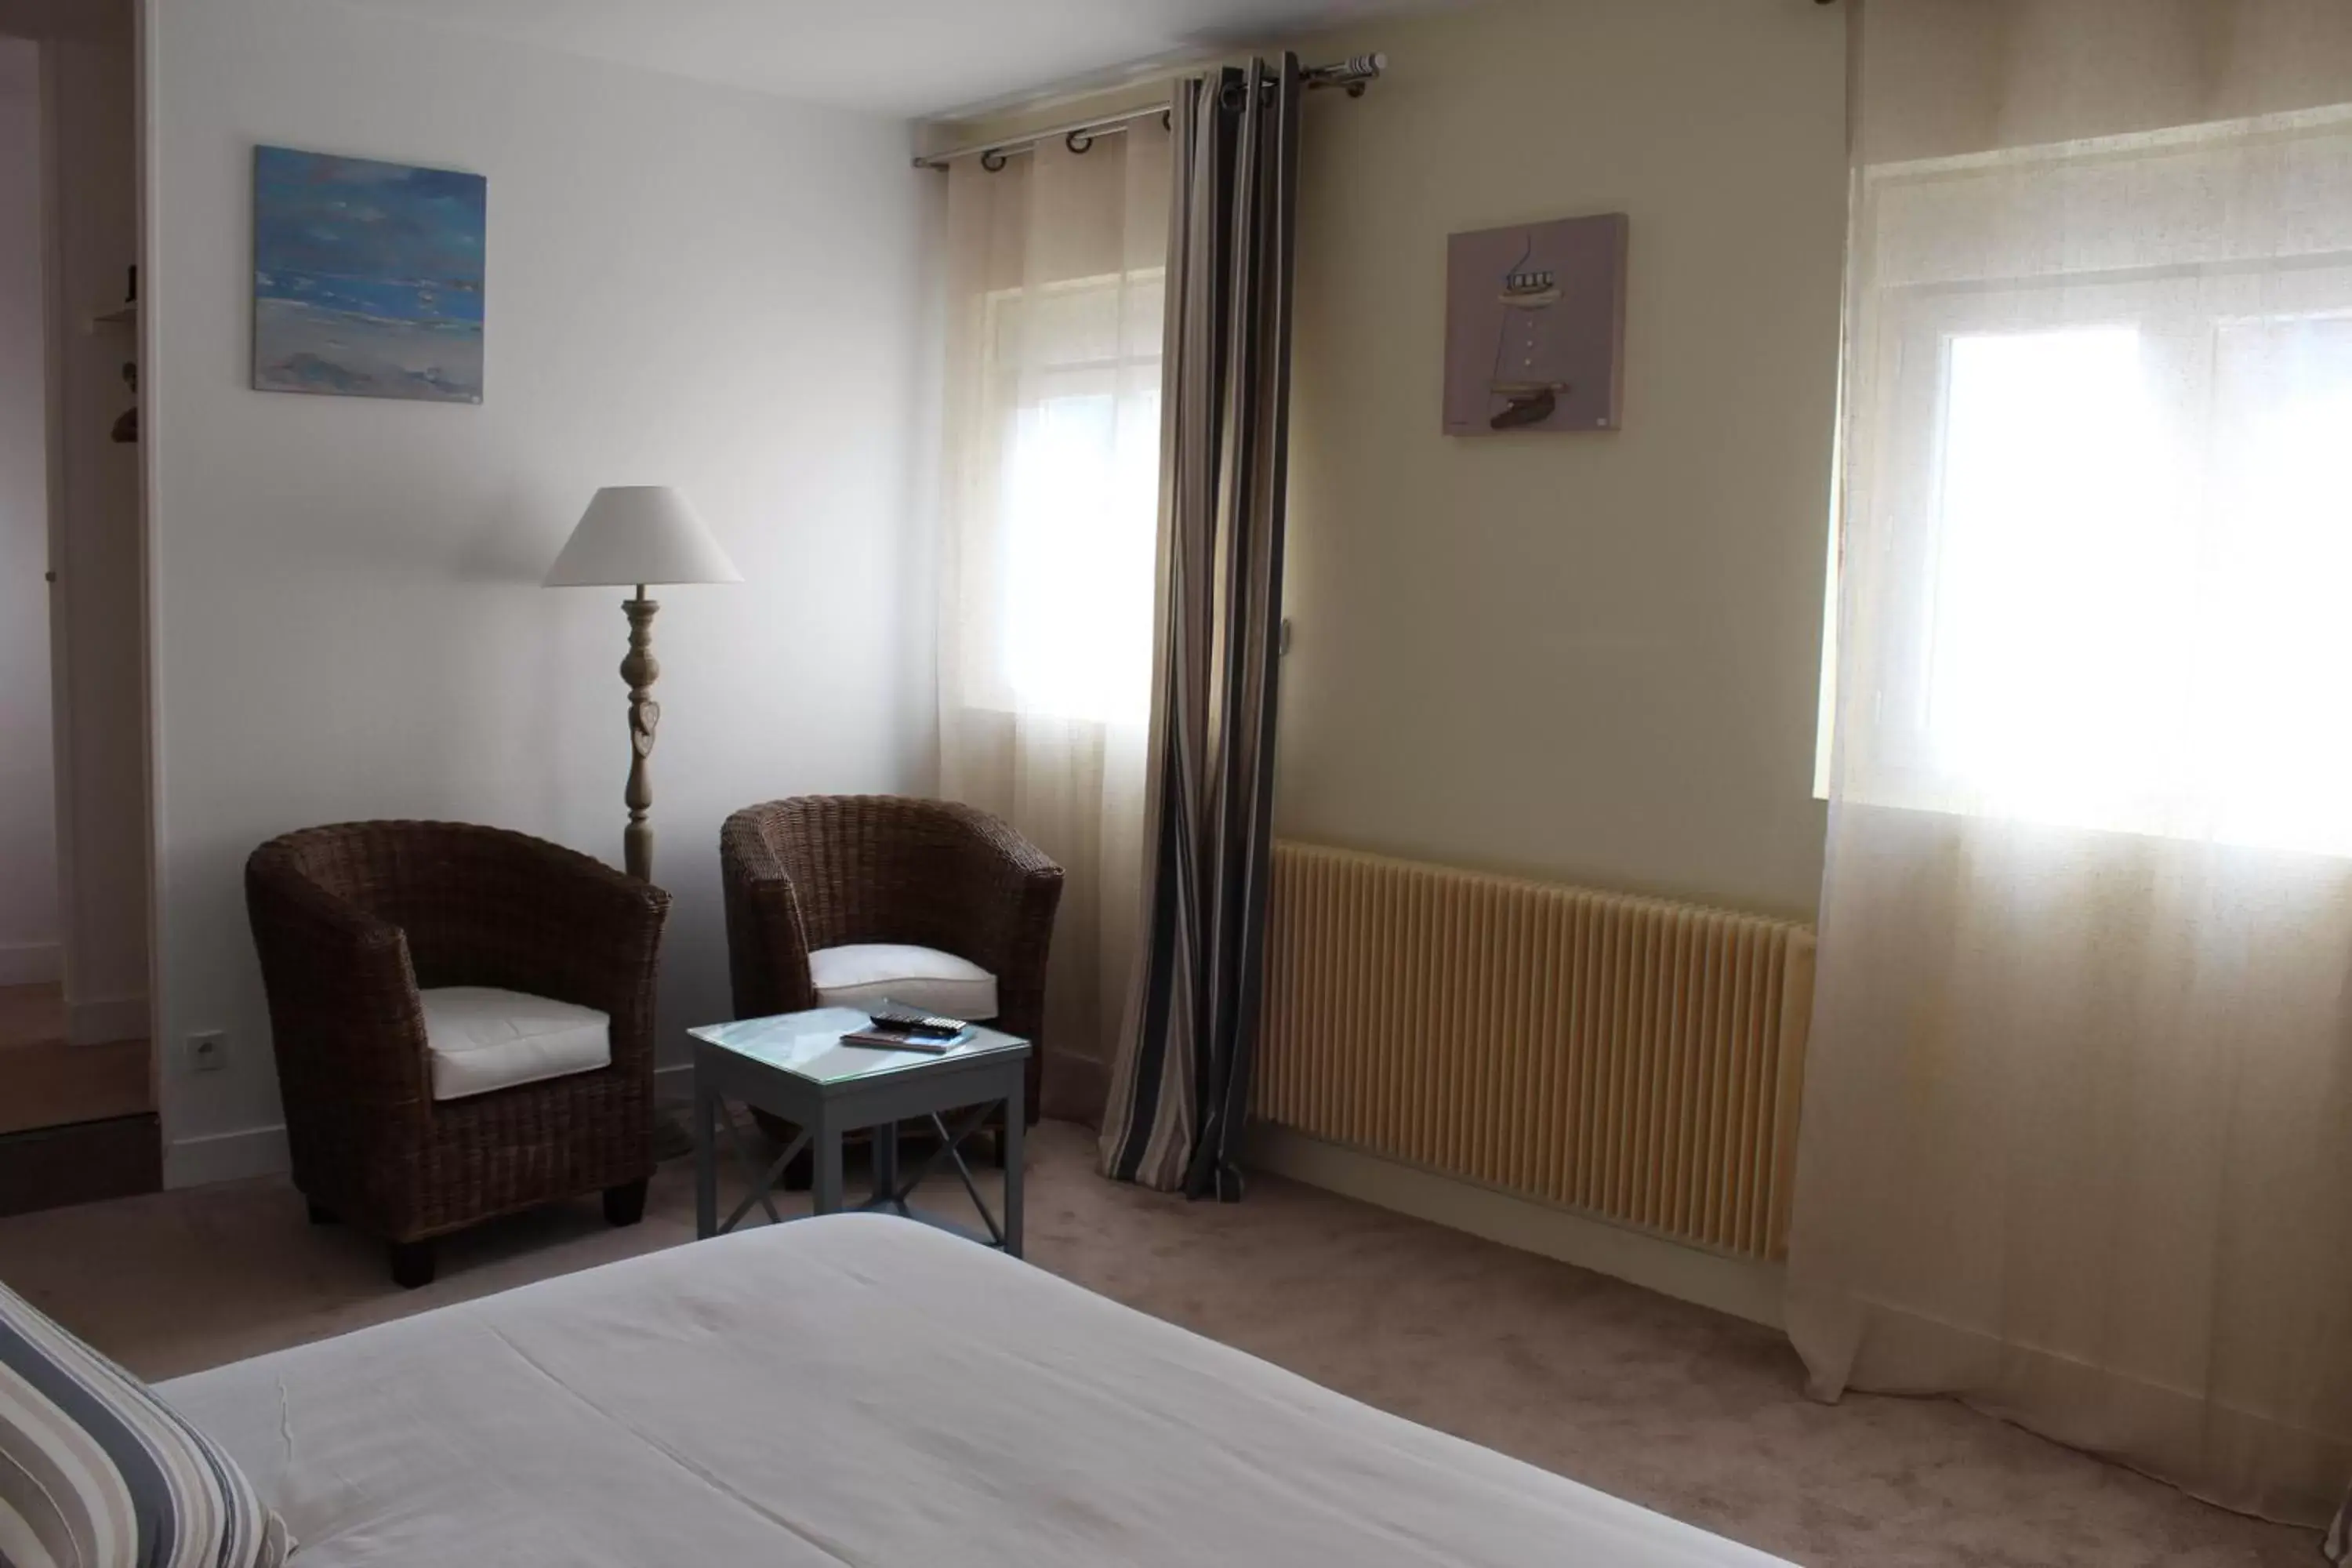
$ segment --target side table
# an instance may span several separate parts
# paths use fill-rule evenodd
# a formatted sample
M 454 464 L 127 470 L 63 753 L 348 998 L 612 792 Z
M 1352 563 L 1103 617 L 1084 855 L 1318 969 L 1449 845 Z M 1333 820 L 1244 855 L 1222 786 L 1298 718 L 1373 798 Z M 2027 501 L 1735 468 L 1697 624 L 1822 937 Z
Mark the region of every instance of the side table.
M 869 1015 L 847 1007 L 824 1009 L 693 1028 L 698 1238 L 732 1230 L 757 1205 L 774 1222 L 782 1219 L 772 1196 L 787 1166 L 805 1149 L 814 1150 L 813 1212 L 823 1215 L 850 1207 L 903 1215 L 1022 1256 L 1024 1075 L 1031 1042 L 981 1026 L 945 1055 L 844 1045 L 841 1034 L 867 1026 Z M 1003 1195 L 1001 1218 L 984 1201 L 960 1149 L 963 1141 L 981 1129 L 999 1104 L 1003 1105 Z M 910 1194 L 944 1160 L 955 1171 L 986 1226 L 986 1235 L 910 1205 Z M 763 1170 L 746 1148 L 725 1103 L 731 1099 L 793 1124 L 797 1135 Z M 844 1192 L 843 1137 L 858 1129 L 873 1129 L 871 1196 L 852 1206 Z M 717 1210 L 719 1142 L 729 1139 L 754 1182 L 751 1193 L 721 1222 Z M 939 1141 L 909 1173 L 900 1172 L 897 1134 L 901 1121 L 929 1119 Z

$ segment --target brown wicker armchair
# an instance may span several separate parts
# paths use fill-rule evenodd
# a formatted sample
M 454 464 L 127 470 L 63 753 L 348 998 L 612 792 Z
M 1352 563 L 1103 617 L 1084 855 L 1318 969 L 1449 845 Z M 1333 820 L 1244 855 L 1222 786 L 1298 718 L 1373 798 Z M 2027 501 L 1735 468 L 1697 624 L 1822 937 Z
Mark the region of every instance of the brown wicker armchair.
M 1044 999 L 1051 936 L 1064 877 L 1060 868 L 1003 822 L 984 812 L 959 804 L 892 796 L 805 796 L 773 802 L 736 812 L 722 826 L 720 852 L 735 1015 L 744 1019 L 803 1010 L 821 1005 L 809 963 L 812 952 L 865 943 L 907 944 L 955 955 L 993 976 L 997 1002 L 992 1026 L 1033 1042 L 1027 1069 L 1025 1120 L 1035 1121 L 1044 1053 Z M 931 1006 L 918 994 L 898 999 Z
M 370 822 L 314 828 L 269 840 L 247 861 L 247 900 L 268 998 L 294 1176 L 318 1222 L 340 1218 L 389 1244 L 394 1279 L 412 1288 L 433 1277 L 432 1237 L 490 1217 L 601 1189 L 608 1220 L 625 1225 L 640 1218 L 654 1160 L 652 1139 L 655 971 L 668 894 L 563 847 L 501 829 L 436 822 Z M 605 1014 L 609 1064 L 436 1100 L 437 1061 L 428 1059 L 424 989 L 488 986 Z

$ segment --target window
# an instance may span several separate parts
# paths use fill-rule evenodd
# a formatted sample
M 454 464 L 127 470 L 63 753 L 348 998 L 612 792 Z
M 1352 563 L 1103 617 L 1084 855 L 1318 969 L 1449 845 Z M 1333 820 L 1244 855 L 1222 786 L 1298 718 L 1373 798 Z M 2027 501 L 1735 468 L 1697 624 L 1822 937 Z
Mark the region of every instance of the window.
M 1873 276 L 1855 325 L 1843 483 L 1853 531 L 1832 569 L 1865 574 L 1870 620 L 1834 628 L 1860 645 L 1870 687 L 1823 704 L 1846 725 L 1841 791 L 1866 803 L 2352 855 L 2352 251 L 2199 204 L 2240 184 L 2197 177 L 2222 156 L 2281 157 L 2281 190 L 2317 164 L 2205 127 L 2168 143 L 1990 161 L 1870 171 L 1857 227 Z M 2301 247 L 2290 255 L 2248 257 L 2284 235 Z
M 2142 370 L 2140 332 L 2129 325 L 2028 332 L 1955 334 L 1942 344 L 1944 386 L 1927 614 L 1922 617 L 1918 727 L 1932 771 L 2031 815 L 2066 815 L 2154 776 L 2167 737 L 2163 710 L 2176 684 L 2162 667 L 2194 564 L 2162 470 L 2167 454 Z
M 1157 268 L 996 292 L 988 298 L 989 387 L 1000 450 L 996 575 L 1001 586 L 992 636 L 999 701 L 1017 711 L 1071 720 L 1140 724 L 1148 721 L 1157 517 L 1162 274 Z
M 2158 289 L 2141 316 L 2063 326 L 1985 331 L 1919 315 L 1908 391 L 1927 444 L 1914 469 L 1919 559 L 1898 568 L 1915 583 L 1906 648 L 1895 650 L 1877 721 L 1876 794 L 1885 799 L 2061 823 L 2352 853 L 2352 311 L 2168 317 Z

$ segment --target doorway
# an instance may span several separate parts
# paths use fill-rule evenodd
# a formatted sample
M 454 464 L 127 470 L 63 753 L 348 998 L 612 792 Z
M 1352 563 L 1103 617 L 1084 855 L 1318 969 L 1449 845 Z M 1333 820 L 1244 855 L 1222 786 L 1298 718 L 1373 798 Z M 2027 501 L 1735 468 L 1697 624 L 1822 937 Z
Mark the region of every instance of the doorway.
M 137 437 L 135 31 L 129 0 L 63 6 L 0 0 L 0 1215 L 156 1188 L 161 1173 L 147 984 L 148 872 L 141 458 Z

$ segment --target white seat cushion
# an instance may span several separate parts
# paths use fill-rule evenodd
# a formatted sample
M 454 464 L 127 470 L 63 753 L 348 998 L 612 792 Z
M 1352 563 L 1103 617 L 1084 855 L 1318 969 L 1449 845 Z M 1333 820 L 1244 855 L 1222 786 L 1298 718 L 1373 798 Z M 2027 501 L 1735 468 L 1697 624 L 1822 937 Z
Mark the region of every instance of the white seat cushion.
M 459 986 L 421 990 L 435 1100 L 449 1100 L 609 1066 L 611 1059 L 608 1015 L 584 1006 L 517 992 L 488 987 Z
M 850 944 L 812 951 L 808 958 L 818 1005 L 869 1010 L 886 1000 L 965 1020 L 988 1020 L 998 1016 L 997 983 L 993 974 L 954 954 L 912 944 Z

